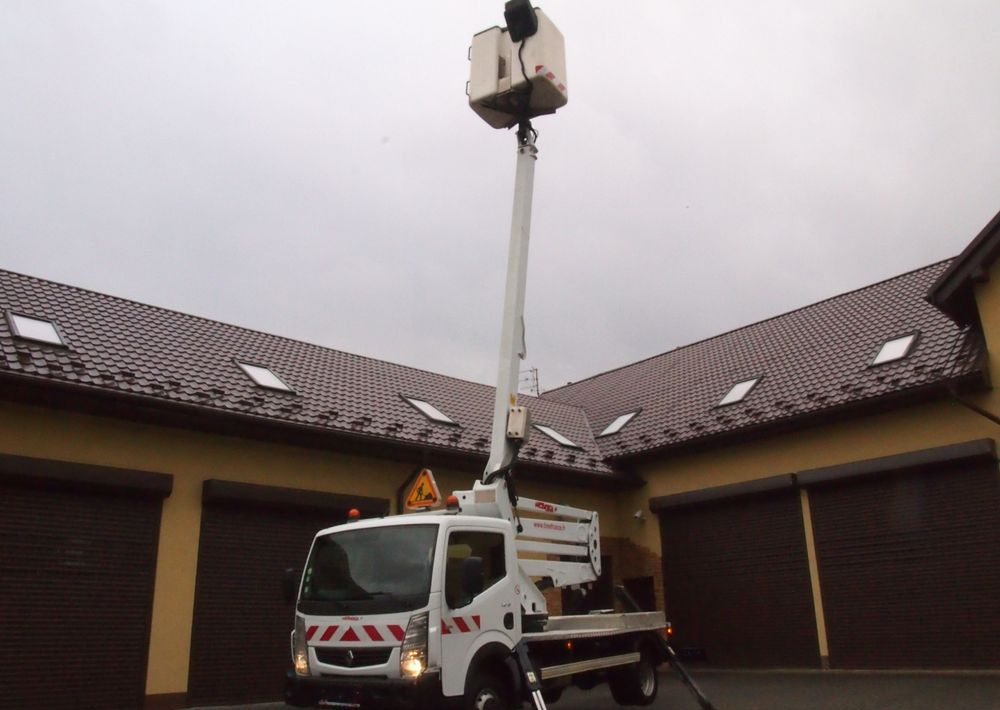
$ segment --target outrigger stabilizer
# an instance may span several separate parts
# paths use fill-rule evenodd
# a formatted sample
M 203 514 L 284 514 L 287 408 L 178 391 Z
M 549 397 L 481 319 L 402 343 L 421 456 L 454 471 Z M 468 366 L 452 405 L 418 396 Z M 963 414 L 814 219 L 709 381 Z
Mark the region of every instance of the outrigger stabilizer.
M 662 649 L 669 660 L 672 667 L 678 672 L 682 681 L 694 696 L 702 710 L 717 710 L 699 688 L 689 673 L 681 663 L 676 653 L 665 638 L 657 637 Z M 643 611 L 623 585 L 616 585 L 614 591 L 619 601 L 627 611 L 638 612 Z
M 522 679 L 529 691 L 536 710 L 548 710 L 543 697 L 541 686 L 541 679 L 530 658 L 527 651 L 526 645 L 523 640 L 515 646 L 515 650 L 519 667 L 522 673 Z

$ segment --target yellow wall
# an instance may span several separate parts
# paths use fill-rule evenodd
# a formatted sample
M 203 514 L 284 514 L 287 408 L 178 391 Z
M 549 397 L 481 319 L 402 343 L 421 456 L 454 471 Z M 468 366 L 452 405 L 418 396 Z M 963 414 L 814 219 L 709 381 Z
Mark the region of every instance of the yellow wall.
M 991 355 L 990 360 L 990 369 L 991 379 L 994 385 L 1000 385 L 1000 260 L 991 268 L 989 280 L 976 286 L 975 293 L 988 349 Z M 991 412 L 1000 416 L 999 400 L 994 389 L 991 397 L 982 399 L 982 406 L 988 407 L 992 404 Z
M 663 460 L 641 467 L 638 472 L 647 484 L 639 490 L 622 494 L 619 510 L 621 533 L 660 554 L 659 527 L 648 507 L 650 497 L 684 492 L 895 454 L 1000 435 L 999 426 L 953 402 L 941 401 L 784 434 L 766 437 L 745 443 L 674 456 L 666 455 Z M 992 402 L 993 411 L 998 410 L 996 390 L 984 397 Z M 648 520 L 636 521 L 632 514 L 638 509 L 644 510 Z
M 413 471 L 418 462 L 397 462 L 177 429 L 0 402 L 0 451 L 11 454 L 172 474 L 175 480 L 172 494 L 164 500 L 156 575 L 146 693 L 150 695 L 184 693 L 187 689 L 188 671 L 200 526 L 202 481 L 210 478 L 277 486 L 380 497 L 395 502 L 396 491 Z M 605 493 L 526 481 L 519 485 L 520 494 L 600 511 L 604 534 L 616 534 L 614 499 Z M 434 469 L 443 496 L 455 489 L 469 489 L 478 473 Z

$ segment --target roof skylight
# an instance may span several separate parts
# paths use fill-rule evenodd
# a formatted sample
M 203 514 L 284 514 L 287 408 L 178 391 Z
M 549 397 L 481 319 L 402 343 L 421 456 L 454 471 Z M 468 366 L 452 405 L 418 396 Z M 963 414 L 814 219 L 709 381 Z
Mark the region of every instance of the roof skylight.
M 288 392 L 293 392 L 292 388 L 290 387 L 270 369 L 265 367 L 237 361 L 237 363 L 243 370 L 258 386 L 269 389 Z
M 639 413 L 637 410 L 619 416 L 608 425 L 598 436 L 605 436 L 617 433 Z
M 916 339 L 915 333 L 886 341 L 882 346 L 879 352 L 871 364 L 878 365 L 902 359 L 909 355 Z
M 404 399 L 428 418 L 439 423 L 455 424 L 457 423 L 431 404 L 423 400 L 404 396 Z
M 734 385 L 718 404 L 720 406 L 737 403 L 743 400 L 757 384 L 760 378 L 759 377 L 739 382 Z
M 535 424 L 534 427 L 548 436 L 563 446 L 580 449 L 581 447 L 557 431 L 550 427 L 545 425 Z
M 56 327 L 55 323 L 51 321 L 17 314 L 9 312 L 10 325 L 14 335 L 21 338 L 54 345 L 66 345 Z

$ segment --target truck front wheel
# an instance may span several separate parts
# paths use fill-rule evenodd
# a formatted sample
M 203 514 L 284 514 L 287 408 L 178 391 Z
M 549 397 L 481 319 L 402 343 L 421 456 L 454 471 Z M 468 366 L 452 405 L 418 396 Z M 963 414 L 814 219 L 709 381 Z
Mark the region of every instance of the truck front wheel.
M 609 674 L 608 683 L 614 700 L 621 705 L 631 705 L 644 706 L 649 705 L 655 700 L 658 690 L 658 676 L 654 657 L 647 647 L 640 646 L 640 660 L 636 663 L 613 670 Z
M 502 682 L 497 674 L 480 671 L 471 679 L 466 696 L 465 709 L 470 710 L 508 710 L 512 707 L 507 686 Z

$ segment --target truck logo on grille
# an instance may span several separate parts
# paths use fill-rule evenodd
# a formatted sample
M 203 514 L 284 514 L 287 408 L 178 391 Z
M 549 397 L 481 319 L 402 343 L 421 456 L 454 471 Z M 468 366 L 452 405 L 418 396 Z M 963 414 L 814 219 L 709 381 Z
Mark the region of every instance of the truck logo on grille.
M 346 666 L 353 666 L 355 658 L 353 651 L 349 649 L 346 654 Z

